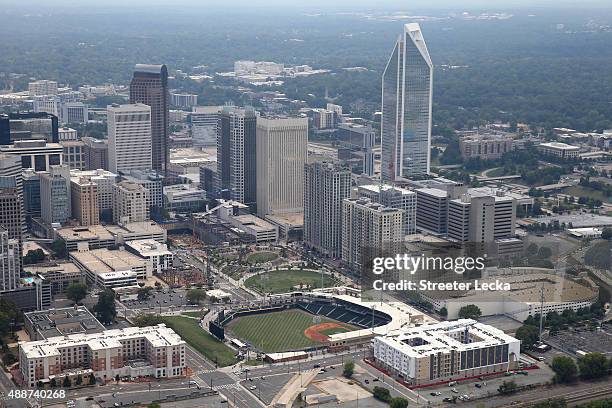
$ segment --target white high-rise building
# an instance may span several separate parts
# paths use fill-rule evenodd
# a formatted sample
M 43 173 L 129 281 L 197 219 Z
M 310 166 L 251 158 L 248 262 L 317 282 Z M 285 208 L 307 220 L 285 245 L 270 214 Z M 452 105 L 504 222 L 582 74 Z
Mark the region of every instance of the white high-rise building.
M 42 95 L 54 95 L 58 93 L 58 84 L 56 81 L 46 80 L 37 80 L 28 84 L 28 89 L 29 93 L 33 96 Z
M 33 110 L 36 112 L 43 112 L 51 114 L 59 117 L 61 104 L 58 96 L 52 95 L 50 96 L 46 95 L 34 97 L 33 106 Z
M 88 123 L 88 106 L 82 102 L 76 102 L 68 102 L 62 103 L 59 111 L 60 117 L 61 122 L 66 123 Z
M 152 146 L 151 125 L 151 107 L 140 103 L 135 104 L 115 105 L 107 106 L 108 140 L 109 170 L 114 173 L 127 172 L 134 170 L 146 170 L 152 168 L 152 155 L 151 150 Z
M 386 181 L 400 180 L 429 173 L 431 140 L 433 65 L 418 23 L 409 23 L 404 26 L 403 32 L 399 37 L 385 68 L 382 79 L 381 166 L 381 178 Z
M 304 184 L 304 243 L 310 247 L 326 255 L 339 258 L 342 251 L 342 203 L 345 198 L 349 198 L 351 193 L 351 171 L 337 164 L 326 162 L 316 162 L 305 165 Z
M 222 107 L 218 106 L 194 106 L 190 115 L 191 122 L 192 138 L 194 146 L 202 147 L 205 146 L 214 146 L 217 142 L 217 138 L 221 125 L 221 118 L 220 116 Z
M 113 186 L 113 218 L 115 223 L 125 224 L 135 222 L 142 222 L 148 220 L 150 215 L 149 201 L 150 203 L 149 191 L 141 185 L 136 183 L 126 181 L 122 181 Z
M 262 217 L 269 214 L 289 213 L 303 211 L 304 199 L 304 167 L 307 158 L 308 118 L 260 118 L 257 121 L 256 141 L 257 185 L 257 214 Z
M 386 207 L 381 204 L 373 202 L 366 198 L 350 199 L 343 200 L 342 217 L 342 260 L 352 268 L 359 271 L 374 257 L 380 256 L 384 253 L 391 255 L 398 253 L 403 242 L 403 210 Z
M 396 208 L 404 210 L 403 219 L 403 235 L 416 234 L 416 219 L 417 197 L 415 191 L 387 184 L 383 185 L 364 185 L 358 187 L 358 193 L 360 197 L 369 198 L 371 201 L 379 203 L 391 208 Z

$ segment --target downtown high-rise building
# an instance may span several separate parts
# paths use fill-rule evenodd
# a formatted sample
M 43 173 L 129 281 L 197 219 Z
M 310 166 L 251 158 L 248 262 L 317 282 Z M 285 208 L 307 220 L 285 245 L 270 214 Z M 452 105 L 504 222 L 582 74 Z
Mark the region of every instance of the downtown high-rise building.
M 358 196 L 370 199 L 371 201 L 379 203 L 391 208 L 403 209 L 403 235 L 416 234 L 416 219 L 417 197 L 416 193 L 411 190 L 387 184 L 362 185 L 358 187 Z
M 23 205 L 16 186 L 14 177 L 0 177 L 0 229 L 6 232 L 4 249 L 14 248 L 16 241 L 17 271 L 21 271 L 21 251 L 23 239 L 23 233 L 22 224 L 23 216 L 22 211 Z M 14 280 L 8 276 L 12 273 L 12 266 L 8 265 L 6 271 L 7 282 Z M 7 259 L 6 262 L 10 263 L 11 261 Z
M 403 243 L 403 209 L 391 208 L 365 198 L 347 199 L 343 200 L 342 215 L 342 260 L 355 270 L 362 271 L 370 263 L 372 259 L 383 255 L 392 256 L 398 253 Z
M 142 222 L 150 219 L 150 207 L 149 209 L 150 198 L 149 191 L 140 184 L 127 181 L 123 181 L 113 185 L 113 219 L 116 224 L 125 224 L 135 222 Z
M 108 148 L 109 170 L 116 174 L 129 172 L 133 170 L 147 170 L 152 168 L 152 111 L 150 106 L 140 103 L 135 104 L 113 105 L 107 107 L 108 141 Z
M 0 225 L 0 291 L 9 291 L 17 288 L 20 276 L 20 248 L 18 239 L 10 238 L 7 229 Z
M 40 174 L 41 217 L 47 224 L 60 223 L 66 223 L 72 215 L 71 202 L 70 175 L 70 168 L 66 165 L 52 165 L 48 172 L 44 172 Z
M 342 249 L 342 203 L 345 198 L 349 198 L 351 193 L 351 171 L 336 163 L 324 162 L 314 162 L 305 165 L 304 178 L 304 240 L 305 244 L 323 254 L 333 257 L 340 258 Z
M 150 106 L 151 140 L 151 157 L 152 169 L 158 171 L 165 171 L 169 162 L 168 139 L 169 111 L 169 103 L 168 74 L 166 65 L 155 65 L 137 64 L 135 67 L 133 77 L 130 84 L 130 104 L 141 103 Z
M 229 106 L 223 108 L 221 115 L 221 124 L 217 139 L 217 167 L 218 185 L 222 196 L 245 204 L 254 209 L 256 205 L 256 184 L 257 180 L 256 169 L 256 135 L 257 113 L 254 109 L 250 108 L 243 109 Z
M 430 158 L 432 111 L 433 65 L 418 23 L 409 23 L 404 26 L 403 32 L 399 37 L 383 73 L 382 80 L 381 164 L 381 176 L 383 181 L 395 181 L 428 174 L 430 169 Z
M 266 215 L 299 212 L 303 212 L 304 200 L 304 168 L 307 158 L 308 130 L 308 118 L 265 118 L 259 117 L 257 121 L 256 143 L 257 183 L 257 214 L 262 217 Z
M 19 156 L 0 153 L 0 177 L 4 177 L 13 178 L 17 190 L 21 205 L 22 225 L 22 232 L 25 233 L 27 228 L 25 220 L 24 202 L 23 177 L 21 161 Z

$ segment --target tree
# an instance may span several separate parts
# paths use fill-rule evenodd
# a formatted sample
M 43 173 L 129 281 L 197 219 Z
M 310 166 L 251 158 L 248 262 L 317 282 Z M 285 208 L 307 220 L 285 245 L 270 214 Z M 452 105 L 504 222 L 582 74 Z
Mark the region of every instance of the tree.
M 592 352 L 578 359 L 578 365 L 580 372 L 580 376 L 585 379 L 594 379 L 603 377 L 608 374 L 608 362 L 605 356 L 601 353 L 596 352 Z
M 50 381 L 50 386 L 51 388 L 55 388 L 57 386 L 57 382 L 55 378 L 52 378 Z
M 115 296 L 113 291 L 107 288 L 104 292 L 100 293 L 97 304 L 94 306 L 94 310 L 99 321 L 105 324 L 110 324 L 115 318 L 117 314 L 115 303 Z
M 144 300 L 148 300 L 150 297 L 151 291 L 154 289 L 151 287 L 143 287 L 139 289 L 138 288 L 137 296 L 138 300 L 142 301 Z
M 521 341 L 521 348 L 524 350 L 531 350 L 534 343 L 536 343 L 539 339 L 539 329 L 535 326 L 529 324 L 525 324 L 516 330 L 515 337 Z
M 347 378 L 351 378 L 353 376 L 354 370 L 354 362 L 352 361 L 347 361 L 344 365 L 343 372 L 343 376 Z
M 392 398 L 390 404 L 390 408 L 407 408 L 408 406 L 408 400 L 404 398 L 400 397 L 394 397 L 396 398 Z
M 603 229 L 601 238 L 607 240 L 612 240 L 612 228 L 608 227 L 607 227 Z
M 33 250 L 29 250 L 25 257 L 23 258 L 24 264 L 34 264 L 44 260 L 45 256 L 43 250 L 39 248 L 40 249 Z
M 161 405 L 159 403 L 153 402 L 155 403 L 151 403 L 147 405 L 147 408 L 161 408 Z
M 477 319 L 482 315 L 482 313 L 478 306 L 471 304 L 461 307 L 458 314 L 459 318 L 472 319 L 476 320 Z
M 116 382 L 119 382 L 120 381 L 120 377 L 119 374 L 116 374 L 115 379 Z
M 145 314 L 141 313 L 134 318 L 133 322 L 135 326 L 140 327 L 144 327 L 157 325 L 163 323 L 163 320 L 161 316 L 152 314 Z
M 555 381 L 558 383 L 569 383 L 573 382 L 576 378 L 578 371 L 578 369 L 573 359 L 569 357 L 565 356 L 558 356 L 553 359 L 552 364 L 552 368 L 555 373 Z
M 76 304 L 86 297 L 87 293 L 87 285 L 82 283 L 72 283 L 67 287 L 66 294 L 67 298 L 71 300 Z
M 515 382 L 513 381 L 504 381 L 498 388 L 498 392 L 503 395 L 506 395 L 511 394 L 517 391 L 517 386 Z
M 62 382 L 62 387 L 67 388 L 71 386 L 71 382 L 67 375 Z
M 89 376 L 89 384 L 91 385 L 95 384 L 96 380 L 95 375 L 92 373 L 90 373 Z
M 206 292 L 202 289 L 192 289 L 188 291 L 186 295 L 186 299 L 191 303 L 198 304 L 206 298 Z
M 83 383 L 83 379 L 81 375 L 79 374 L 76 379 L 76 385 L 81 385 Z
M 60 239 L 56 239 L 50 246 L 55 255 L 56 258 L 66 258 L 68 254 L 65 243 L 64 241 Z
M 446 307 L 442 307 L 439 311 L 439 314 L 444 317 L 447 317 L 448 313 L 448 311 Z
M 373 397 L 377 399 L 384 402 L 388 402 L 392 399 L 391 398 L 389 389 L 383 387 L 375 386 L 373 390 Z

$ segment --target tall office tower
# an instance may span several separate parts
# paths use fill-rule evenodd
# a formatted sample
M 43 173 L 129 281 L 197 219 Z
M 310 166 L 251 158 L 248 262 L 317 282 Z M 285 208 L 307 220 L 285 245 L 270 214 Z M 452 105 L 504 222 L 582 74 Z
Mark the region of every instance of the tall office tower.
M 24 215 L 28 223 L 33 217 L 40 217 L 41 215 L 40 181 L 40 174 L 31 169 L 25 169 L 23 172 L 23 197 Z
M 135 67 L 133 77 L 130 84 L 130 104 L 141 103 L 150 106 L 151 146 L 151 159 L 152 169 L 158 171 L 165 171 L 169 162 L 168 139 L 169 107 L 168 74 L 166 65 L 153 65 L 137 64 Z
M 245 204 L 253 208 L 256 204 L 256 133 L 257 113 L 251 108 L 244 109 L 228 106 L 223 108 L 221 115 L 221 126 L 217 141 L 217 161 L 219 181 L 219 190 L 228 190 L 227 197 Z
M 113 105 L 107 107 L 109 170 L 114 173 L 127 172 L 134 170 L 146 170 L 152 168 L 152 108 L 142 103 L 122 105 Z
M 383 255 L 392 256 L 400 252 L 403 242 L 403 210 L 390 208 L 378 203 L 373 202 L 366 198 L 348 199 L 343 200 L 342 219 L 342 260 L 355 270 L 362 271 L 374 257 Z
M 431 127 L 433 66 L 418 23 L 409 23 L 404 26 L 404 31 L 399 37 L 383 73 L 382 80 L 381 163 L 381 178 L 386 181 L 393 181 L 429 173 L 430 166 Z
M 71 197 L 72 217 L 78 221 L 81 226 L 98 225 L 100 222 L 100 212 L 98 191 L 98 187 L 96 183 L 87 177 L 71 177 L 70 181 L 71 191 Z
M 28 83 L 28 89 L 30 96 L 47 95 L 53 95 L 58 93 L 58 84 L 56 81 L 46 80 L 39 80 Z
M 415 190 L 417 194 L 417 200 L 416 223 L 417 227 L 421 230 L 435 234 L 442 235 L 446 234 L 447 230 L 447 221 L 449 194 L 447 191 L 435 188 L 421 188 Z
M 150 202 L 149 191 L 141 185 L 127 181 L 123 181 L 113 185 L 113 216 L 114 222 L 124 224 L 134 222 L 140 222 L 148 220 L 150 216 L 149 207 L 148 203 Z
M 52 165 L 48 172 L 41 173 L 40 178 L 41 210 L 41 217 L 47 224 L 58 223 L 66 223 L 71 216 L 70 175 L 70 171 L 68 165 Z
M 21 252 L 23 237 L 22 221 L 23 217 L 22 210 L 22 202 L 18 195 L 14 177 L 0 177 L 0 226 L 7 230 L 9 239 L 13 239 L 17 240 L 18 248 L 18 256 L 19 270 L 21 270 Z
M 351 193 L 351 172 L 338 164 L 326 162 L 314 162 L 305 165 L 304 184 L 304 240 L 305 244 L 323 254 L 337 258 L 341 256 L 342 246 L 342 203 L 345 198 L 349 198 Z
M 304 207 L 304 166 L 307 160 L 308 118 L 264 118 L 260 117 L 257 121 L 256 143 L 257 183 L 257 214 L 262 217 L 268 214 L 275 214 L 297 212 L 302 212 Z
M 403 235 L 416 234 L 416 216 L 417 200 L 415 191 L 386 184 L 382 185 L 364 185 L 358 187 L 358 196 L 367 198 L 374 202 L 380 203 L 387 207 L 401 209 L 404 211 L 403 218 Z
M 220 131 L 220 125 L 222 106 L 193 106 L 190 116 L 193 144 L 199 147 L 216 145 L 217 141 L 217 136 Z
M 7 291 L 16 289 L 18 285 L 20 274 L 20 262 L 19 241 L 13 238 L 9 238 L 9 233 L 7 229 L 0 225 L 0 291 Z
M 0 177 L 7 177 L 14 178 L 15 186 L 17 190 L 21 205 L 22 225 L 22 232 L 25 233 L 27 228 L 25 220 L 25 213 L 23 205 L 23 176 L 22 172 L 21 161 L 18 156 L 8 154 L 0 153 Z
M 102 140 L 89 137 L 84 137 L 80 140 L 84 143 L 84 154 L 85 168 L 88 170 L 95 170 L 99 169 L 108 170 L 108 144 L 107 140 Z

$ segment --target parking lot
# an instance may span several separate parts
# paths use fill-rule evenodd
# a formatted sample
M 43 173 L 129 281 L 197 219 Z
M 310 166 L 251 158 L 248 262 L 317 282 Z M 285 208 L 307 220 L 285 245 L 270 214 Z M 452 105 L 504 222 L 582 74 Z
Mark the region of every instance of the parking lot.
M 555 348 L 563 350 L 567 353 L 575 356 L 577 351 L 583 351 L 587 353 L 592 352 L 599 352 L 608 356 L 612 355 L 612 328 L 604 326 L 602 329 L 595 330 L 583 329 L 578 330 L 574 329 L 563 331 L 553 336 L 549 336 L 545 341 Z
M 171 306 L 176 307 L 180 307 L 188 305 L 185 295 L 185 290 L 181 289 L 165 289 L 161 291 L 152 290 L 149 299 L 140 301 L 141 300 L 124 301 L 121 303 L 130 309 L 152 309 L 161 307 L 166 308 Z

